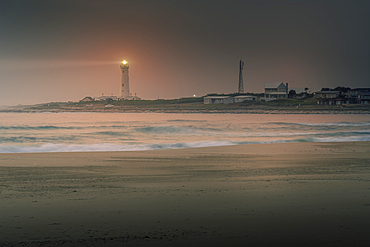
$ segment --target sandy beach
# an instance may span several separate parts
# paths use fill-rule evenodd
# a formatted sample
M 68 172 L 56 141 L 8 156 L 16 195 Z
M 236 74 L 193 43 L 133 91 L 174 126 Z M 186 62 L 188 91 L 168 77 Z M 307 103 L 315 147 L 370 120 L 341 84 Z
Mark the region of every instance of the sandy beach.
M 345 142 L 341 143 L 299 143 L 267 144 L 168 150 L 127 152 L 58 153 L 0 154 L 0 246 L 7 246 L 368 246 L 370 239 L 370 142 Z

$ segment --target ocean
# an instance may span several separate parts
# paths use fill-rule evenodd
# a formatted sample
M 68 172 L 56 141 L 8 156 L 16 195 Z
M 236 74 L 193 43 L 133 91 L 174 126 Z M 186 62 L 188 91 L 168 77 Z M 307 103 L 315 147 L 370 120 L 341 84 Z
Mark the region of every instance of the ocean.
M 105 151 L 126 151 L 188 148 L 245 144 L 298 142 L 333 142 L 370 141 L 370 115 L 352 115 L 276 114 L 177 114 L 155 113 L 0 113 L 0 153 L 66 152 Z

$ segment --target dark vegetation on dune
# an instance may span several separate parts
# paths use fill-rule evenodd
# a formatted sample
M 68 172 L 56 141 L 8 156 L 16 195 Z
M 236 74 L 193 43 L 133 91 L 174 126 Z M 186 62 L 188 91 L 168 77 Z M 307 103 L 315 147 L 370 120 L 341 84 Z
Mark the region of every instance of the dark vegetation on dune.
M 6 108 L 3 112 L 38 112 L 42 111 L 59 112 L 165 112 L 172 113 L 176 112 L 183 113 L 191 112 L 208 113 L 280 113 L 346 113 L 370 113 L 370 105 L 352 105 L 330 106 L 317 105 L 316 100 L 312 97 L 301 99 L 295 98 L 279 99 L 267 102 L 259 101 L 245 101 L 240 103 L 226 104 L 204 104 L 204 97 L 194 97 L 175 99 L 138 100 L 109 100 L 85 102 L 53 102 L 34 105 L 26 105 Z M 105 107 L 110 104 L 112 107 Z M 236 96 L 234 95 L 226 95 L 229 96 Z

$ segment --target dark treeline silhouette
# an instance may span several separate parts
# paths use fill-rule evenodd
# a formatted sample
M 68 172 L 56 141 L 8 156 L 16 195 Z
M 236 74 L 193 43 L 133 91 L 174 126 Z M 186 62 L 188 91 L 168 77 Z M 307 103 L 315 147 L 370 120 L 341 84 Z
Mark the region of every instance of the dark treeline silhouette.
M 329 88 L 322 88 L 321 91 L 336 91 L 343 92 L 347 92 L 351 90 L 351 88 L 347 87 L 343 87 L 339 86 L 333 89 Z

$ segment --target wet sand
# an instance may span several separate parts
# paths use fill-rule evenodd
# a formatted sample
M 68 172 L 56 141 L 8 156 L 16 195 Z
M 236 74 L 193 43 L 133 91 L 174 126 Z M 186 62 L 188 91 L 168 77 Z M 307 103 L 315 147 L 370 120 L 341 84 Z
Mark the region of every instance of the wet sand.
M 0 154 L 0 246 L 367 246 L 370 241 L 370 142 L 342 143 L 301 143 L 265 144 L 170 150 L 128 152 L 4 154 Z

